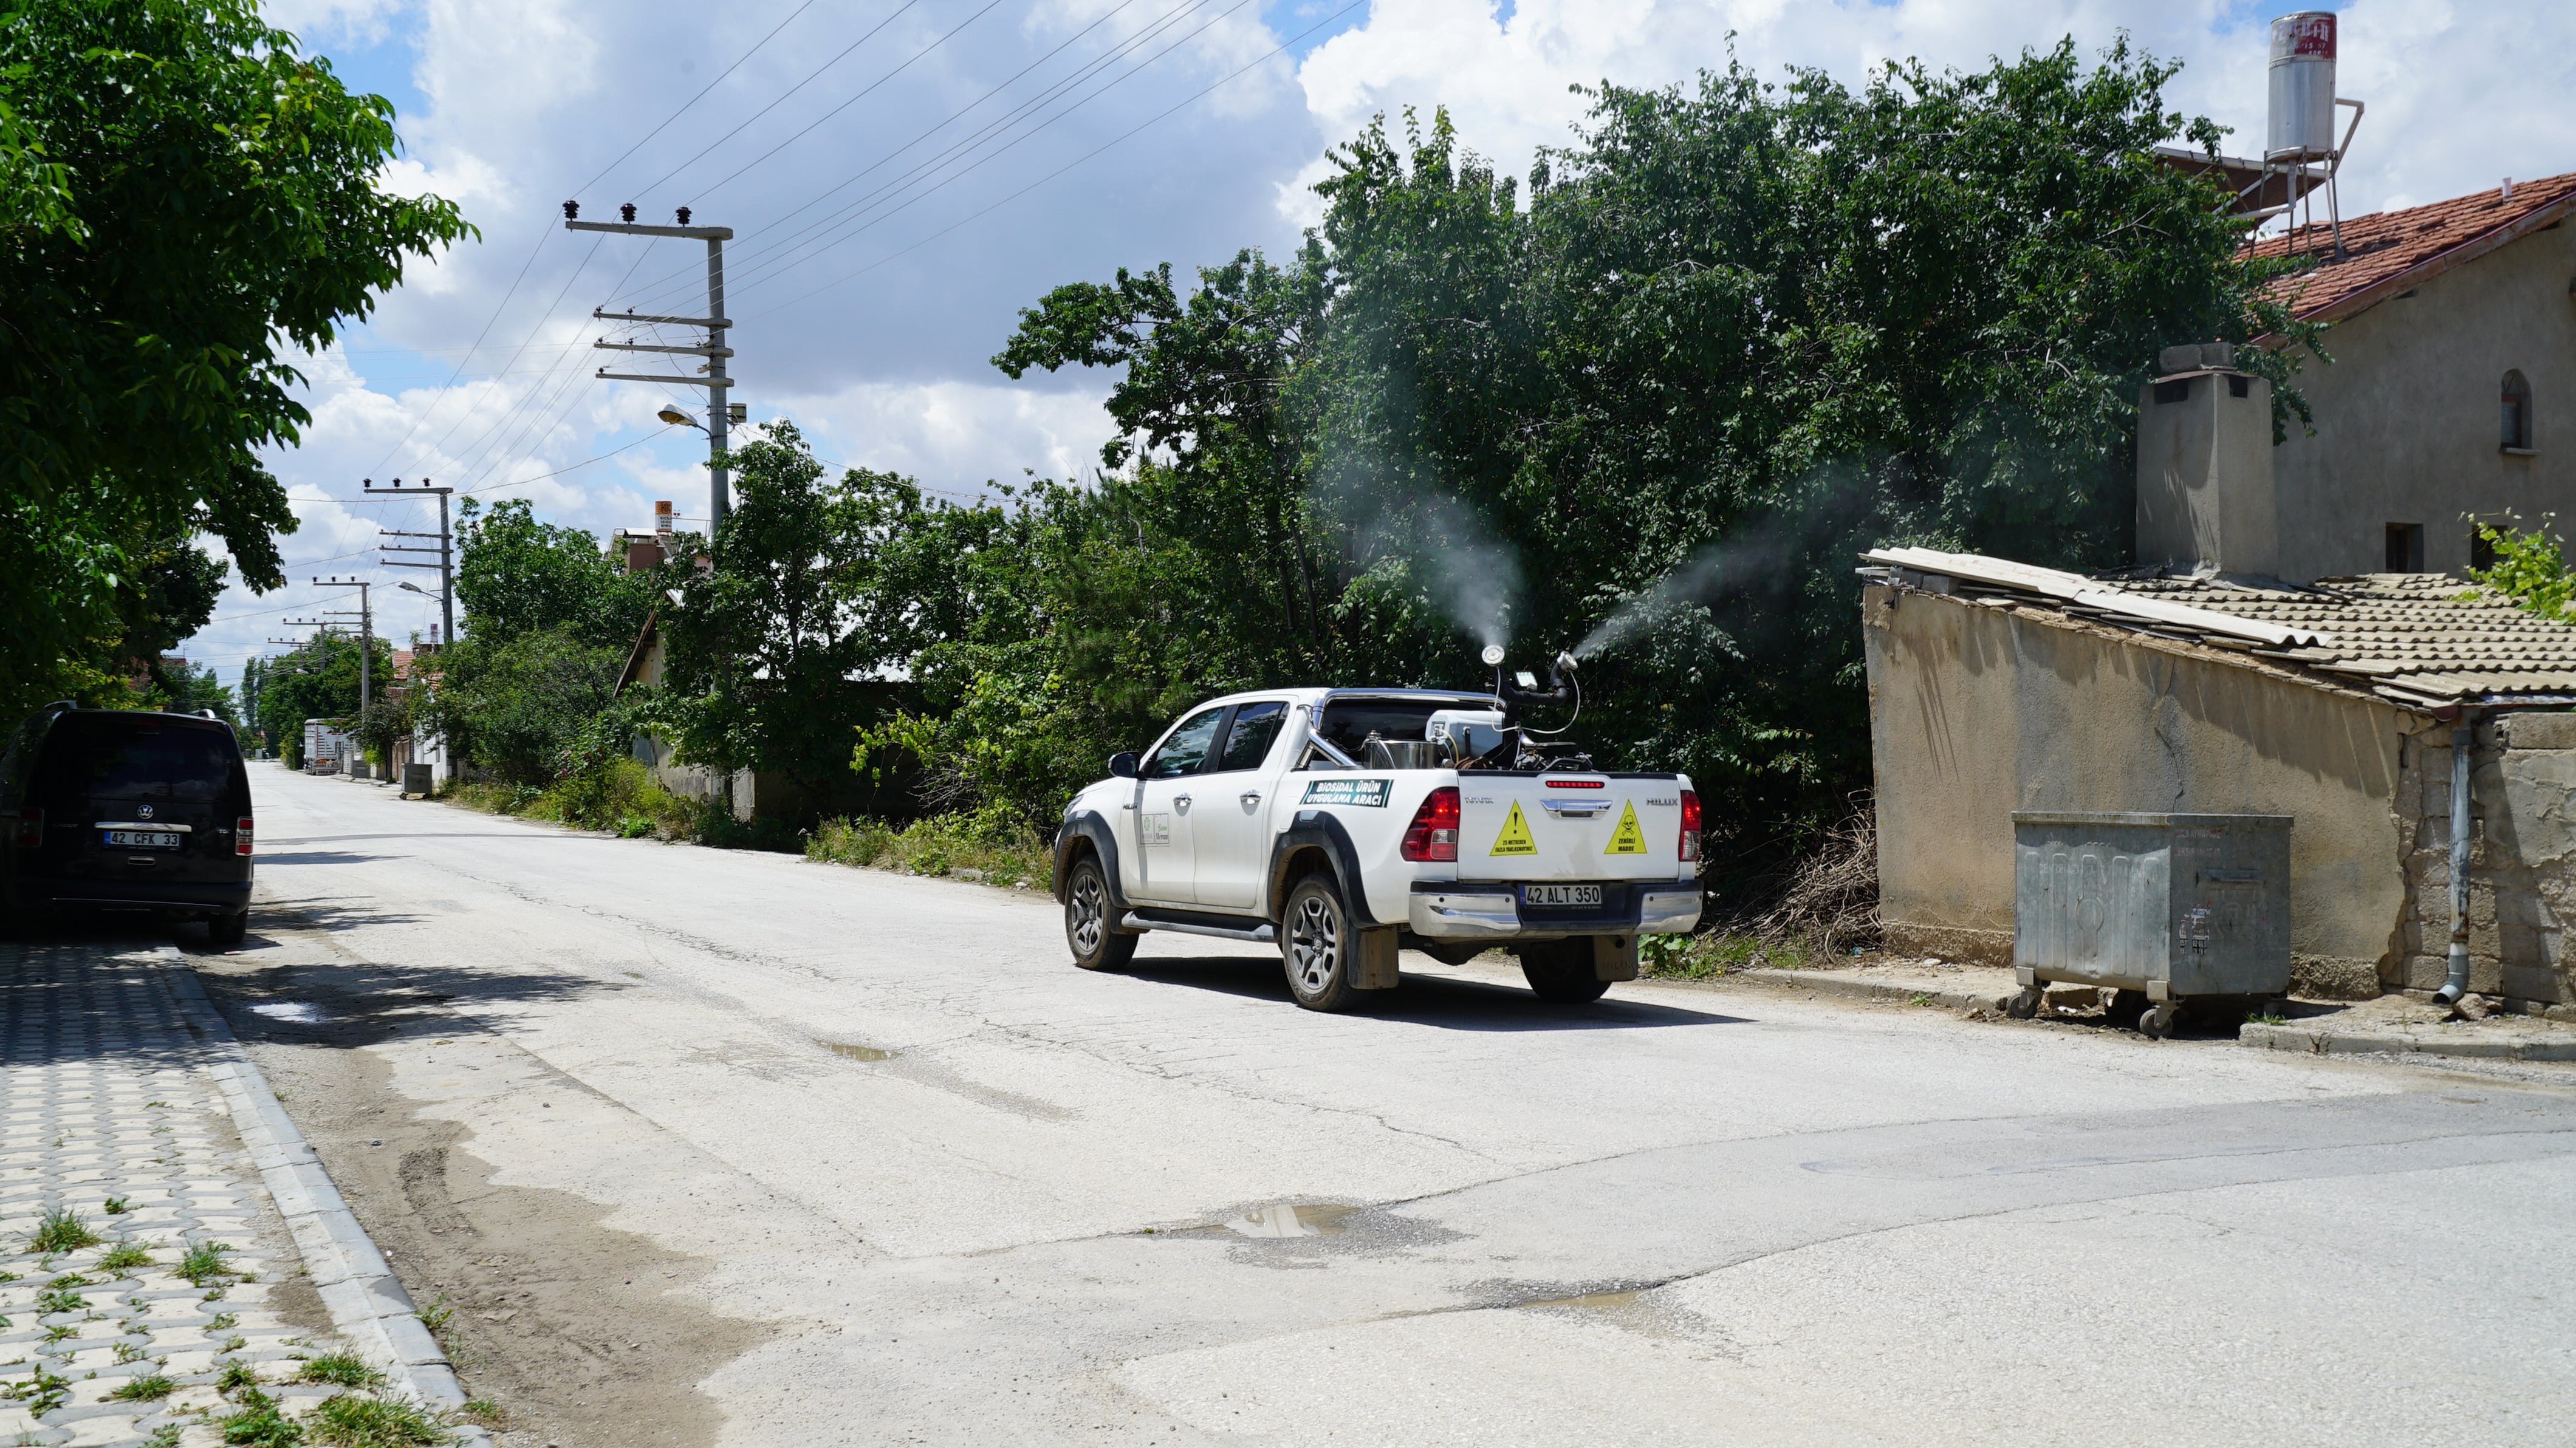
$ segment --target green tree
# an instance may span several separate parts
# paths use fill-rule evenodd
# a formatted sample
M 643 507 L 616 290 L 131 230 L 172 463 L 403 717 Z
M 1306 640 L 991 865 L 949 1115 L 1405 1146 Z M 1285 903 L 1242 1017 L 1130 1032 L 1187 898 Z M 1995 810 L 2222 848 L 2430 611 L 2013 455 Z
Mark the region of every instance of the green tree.
M 0 712 L 15 712 L 113 670 L 122 590 L 167 540 L 201 530 L 219 537 L 254 590 L 283 583 L 274 535 L 294 527 L 284 491 L 256 459 L 259 448 L 293 444 L 309 416 L 290 392 L 301 379 L 281 355 L 324 346 L 401 278 L 403 261 L 470 232 L 448 202 L 386 195 L 378 183 L 397 148 L 388 101 L 347 93 L 326 63 L 261 21 L 253 0 L 25 0 L 0 21 L 0 560 Z
M 253 724 L 273 749 L 299 751 L 307 719 L 334 720 L 343 728 L 360 713 L 360 649 L 356 639 L 336 634 L 319 634 L 288 654 L 260 662 L 257 717 Z M 368 681 L 381 692 L 393 677 L 390 644 L 380 638 L 371 640 Z
M 455 589 L 466 618 L 459 630 L 477 641 L 497 645 L 536 631 L 560 630 L 592 647 L 623 649 L 632 647 L 657 596 L 657 572 L 627 573 L 624 558 L 611 555 L 593 535 L 575 528 L 537 521 L 526 500 L 505 501 L 484 513 L 472 498 L 461 509 Z
M 566 629 L 544 627 L 496 643 L 476 638 L 440 654 L 437 685 L 413 701 L 412 718 L 445 741 L 453 752 L 513 784 L 546 784 L 566 771 L 576 744 L 599 718 L 611 711 L 626 650 L 590 644 Z
M 1749 859 L 1832 819 L 1868 778 L 1852 554 L 1880 542 L 1925 542 L 2080 568 L 2126 562 L 2136 390 L 2164 343 L 2306 332 L 2269 299 L 2216 190 L 2152 155 L 2174 140 L 2214 149 L 2220 132 L 2164 106 L 2173 68 L 2121 44 L 2088 67 L 2066 43 L 1967 75 L 1888 65 L 1855 90 L 1810 71 L 1769 87 L 1734 65 L 1685 89 L 1601 88 L 1574 145 L 1544 153 L 1526 192 L 1466 151 L 1444 114 L 1399 139 L 1377 124 L 1334 153 L 1322 224 L 1287 270 L 1244 255 L 1179 296 L 1167 269 L 1057 289 L 1025 315 L 999 366 L 1124 366 L 1110 403 L 1123 435 L 1088 515 L 1124 526 L 1053 530 L 1045 624 L 1053 692 L 1096 698 L 1166 683 L 1479 682 L 1478 645 L 1504 641 L 1520 659 L 1586 648 L 1584 738 L 1618 766 L 1687 769 Z M 2286 354 L 2246 348 L 2242 360 L 2275 381 L 2285 421 L 2299 415 Z M 1006 750 L 989 727 L 918 744 L 958 756 Z

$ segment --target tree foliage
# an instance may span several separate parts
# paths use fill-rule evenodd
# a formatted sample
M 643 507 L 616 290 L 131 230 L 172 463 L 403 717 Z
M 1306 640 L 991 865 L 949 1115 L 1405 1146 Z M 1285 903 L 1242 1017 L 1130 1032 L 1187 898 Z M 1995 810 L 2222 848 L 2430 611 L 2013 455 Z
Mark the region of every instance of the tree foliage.
M 1587 743 L 1620 767 L 1687 769 L 1750 848 L 1833 818 L 1868 775 L 1852 555 L 1884 541 L 1964 547 L 2079 569 L 2128 562 L 2136 391 L 2162 344 L 2293 332 L 2209 185 L 2153 158 L 2158 144 L 2216 145 L 2217 129 L 2165 108 L 2172 67 L 2118 45 L 2089 67 L 2064 43 L 1969 75 L 1889 65 L 1856 90 L 1804 70 L 1771 87 L 1736 65 L 1683 89 L 1599 89 L 1575 145 L 1543 154 L 1526 192 L 1467 151 L 1443 114 L 1396 137 L 1381 122 L 1333 153 L 1322 224 L 1286 268 L 1245 252 L 1182 294 L 1168 268 L 1056 289 L 1026 314 L 999 367 L 1114 366 L 1112 472 L 1083 513 L 1133 524 L 1132 535 L 1072 528 L 1050 570 L 1050 664 L 1065 695 L 1192 672 L 1203 686 L 1336 682 L 1477 684 L 1477 646 L 1500 641 L 1522 660 L 1584 647 Z M 1145 662 L 1095 640 L 1145 637 L 1141 620 L 1206 619 L 1215 640 L 1156 638 Z M 2282 353 L 2244 353 L 2298 407 Z M 1002 748 L 989 728 L 959 731 L 961 753 Z
M 261 21 L 254 0 L 26 0 L 0 17 L 0 617 L 0 711 L 26 707 L 99 670 L 131 578 L 150 569 L 163 543 L 203 530 L 222 539 L 245 583 L 262 590 L 283 583 L 274 536 L 294 526 L 283 490 L 258 462 L 259 448 L 293 444 L 308 416 L 290 391 L 301 380 L 282 355 L 323 346 L 401 277 L 403 261 L 469 232 L 448 202 L 386 195 L 378 183 L 397 146 L 388 101 L 347 92 L 325 63 Z
M 623 650 L 633 644 L 657 596 L 654 573 L 627 573 L 623 558 L 611 555 L 593 535 L 575 528 L 537 521 L 526 500 L 508 500 L 484 512 L 473 498 L 465 500 L 459 522 L 455 595 L 466 616 L 460 630 L 479 642 L 498 645 L 535 631 L 559 630 L 591 647 Z

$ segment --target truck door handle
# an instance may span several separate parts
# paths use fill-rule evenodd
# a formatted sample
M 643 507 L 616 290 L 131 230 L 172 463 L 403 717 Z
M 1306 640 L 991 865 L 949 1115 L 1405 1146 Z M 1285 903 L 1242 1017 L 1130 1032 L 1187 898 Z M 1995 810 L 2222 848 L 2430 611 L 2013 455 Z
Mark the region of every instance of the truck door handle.
M 1246 790 L 1239 795 L 1239 801 L 1247 807 L 1257 805 L 1261 798 L 1261 794 L 1257 791 Z
M 1174 801 L 1176 809 L 1179 813 L 1186 814 L 1189 810 L 1193 797 L 1185 793 L 1174 796 Z

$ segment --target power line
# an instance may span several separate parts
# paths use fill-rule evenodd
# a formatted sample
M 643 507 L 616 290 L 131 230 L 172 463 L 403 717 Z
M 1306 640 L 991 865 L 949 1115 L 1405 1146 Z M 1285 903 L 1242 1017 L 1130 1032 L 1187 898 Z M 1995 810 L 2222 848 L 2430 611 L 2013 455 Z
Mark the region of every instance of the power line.
M 640 199 L 726 142 L 742 130 L 831 69 L 908 10 L 918 4 L 920 0 L 906 0 L 896 9 L 848 46 L 818 67 L 805 78 L 781 93 L 768 104 L 700 151 L 635 192 L 635 196 Z M 949 36 L 943 36 L 919 54 L 926 54 L 928 50 L 944 42 Z M 978 11 L 975 17 L 969 17 L 968 24 L 986 12 Z M 988 3 L 986 11 L 994 7 Z M 906 60 L 905 65 L 909 65 L 912 61 Z M 918 53 L 912 59 L 920 58 Z M 949 34 L 957 33 L 953 29 Z
M 786 26 L 812 6 L 815 0 L 804 0 L 788 16 L 698 92 L 576 190 L 586 190 L 594 186 L 695 105 L 782 31 Z
M 1355 0 L 1251 62 L 1089 152 L 988 205 L 879 260 L 771 308 L 747 317 L 746 321 L 773 314 L 883 266 L 946 235 L 1061 176 L 1203 98 L 1224 85 L 1273 59 L 1309 36 L 1369 4 L 1372 0 Z M 906 208 L 967 173 L 961 171 L 904 204 Z
M 746 257 L 740 273 L 747 285 L 754 272 L 819 228 L 830 228 L 836 219 L 868 208 L 876 201 L 931 172 L 1037 109 L 1041 108 L 1137 50 L 1187 14 L 1203 8 L 1210 0 L 1184 0 L 1174 7 L 1028 99 L 899 176 L 790 234 L 765 240 Z M 771 229 L 864 178 L 990 99 L 1126 7 L 1124 3 L 1011 78 L 882 157 L 768 224 Z M 1211 21 L 1081 100 L 1033 126 L 1019 140 L 1035 134 L 1114 86 L 1151 65 L 1217 22 Z M 685 269 L 656 279 L 650 286 L 661 289 L 646 294 L 648 301 L 673 294 L 668 284 L 685 274 Z M 1015 139 L 982 159 L 987 161 L 1018 144 Z M 1244 7 L 1241 0 L 1216 20 Z

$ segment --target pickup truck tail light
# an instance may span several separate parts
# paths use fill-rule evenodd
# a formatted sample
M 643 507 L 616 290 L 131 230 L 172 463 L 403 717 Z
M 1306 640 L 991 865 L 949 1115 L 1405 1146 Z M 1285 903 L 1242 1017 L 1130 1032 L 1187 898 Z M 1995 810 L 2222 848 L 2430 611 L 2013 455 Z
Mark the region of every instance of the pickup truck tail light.
M 254 822 L 252 817 L 239 817 L 236 822 L 234 851 L 235 855 L 246 856 L 253 854 L 254 836 Z
M 1695 791 L 1685 790 L 1681 792 L 1681 823 L 1679 843 L 1679 861 L 1694 862 L 1700 859 L 1702 820 L 1700 801 Z
M 18 815 L 15 841 L 18 848 L 31 849 L 41 848 L 43 842 L 44 812 L 39 808 L 30 807 L 22 810 Z
M 1458 857 L 1457 849 L 1460 815 L 1460 795 L 1457 788 L 1444 786 L 1433 790 L 1420 805 L 1402 840 L 1401 853 L 1404 860 L 1419 862 L 1455 862 Z

